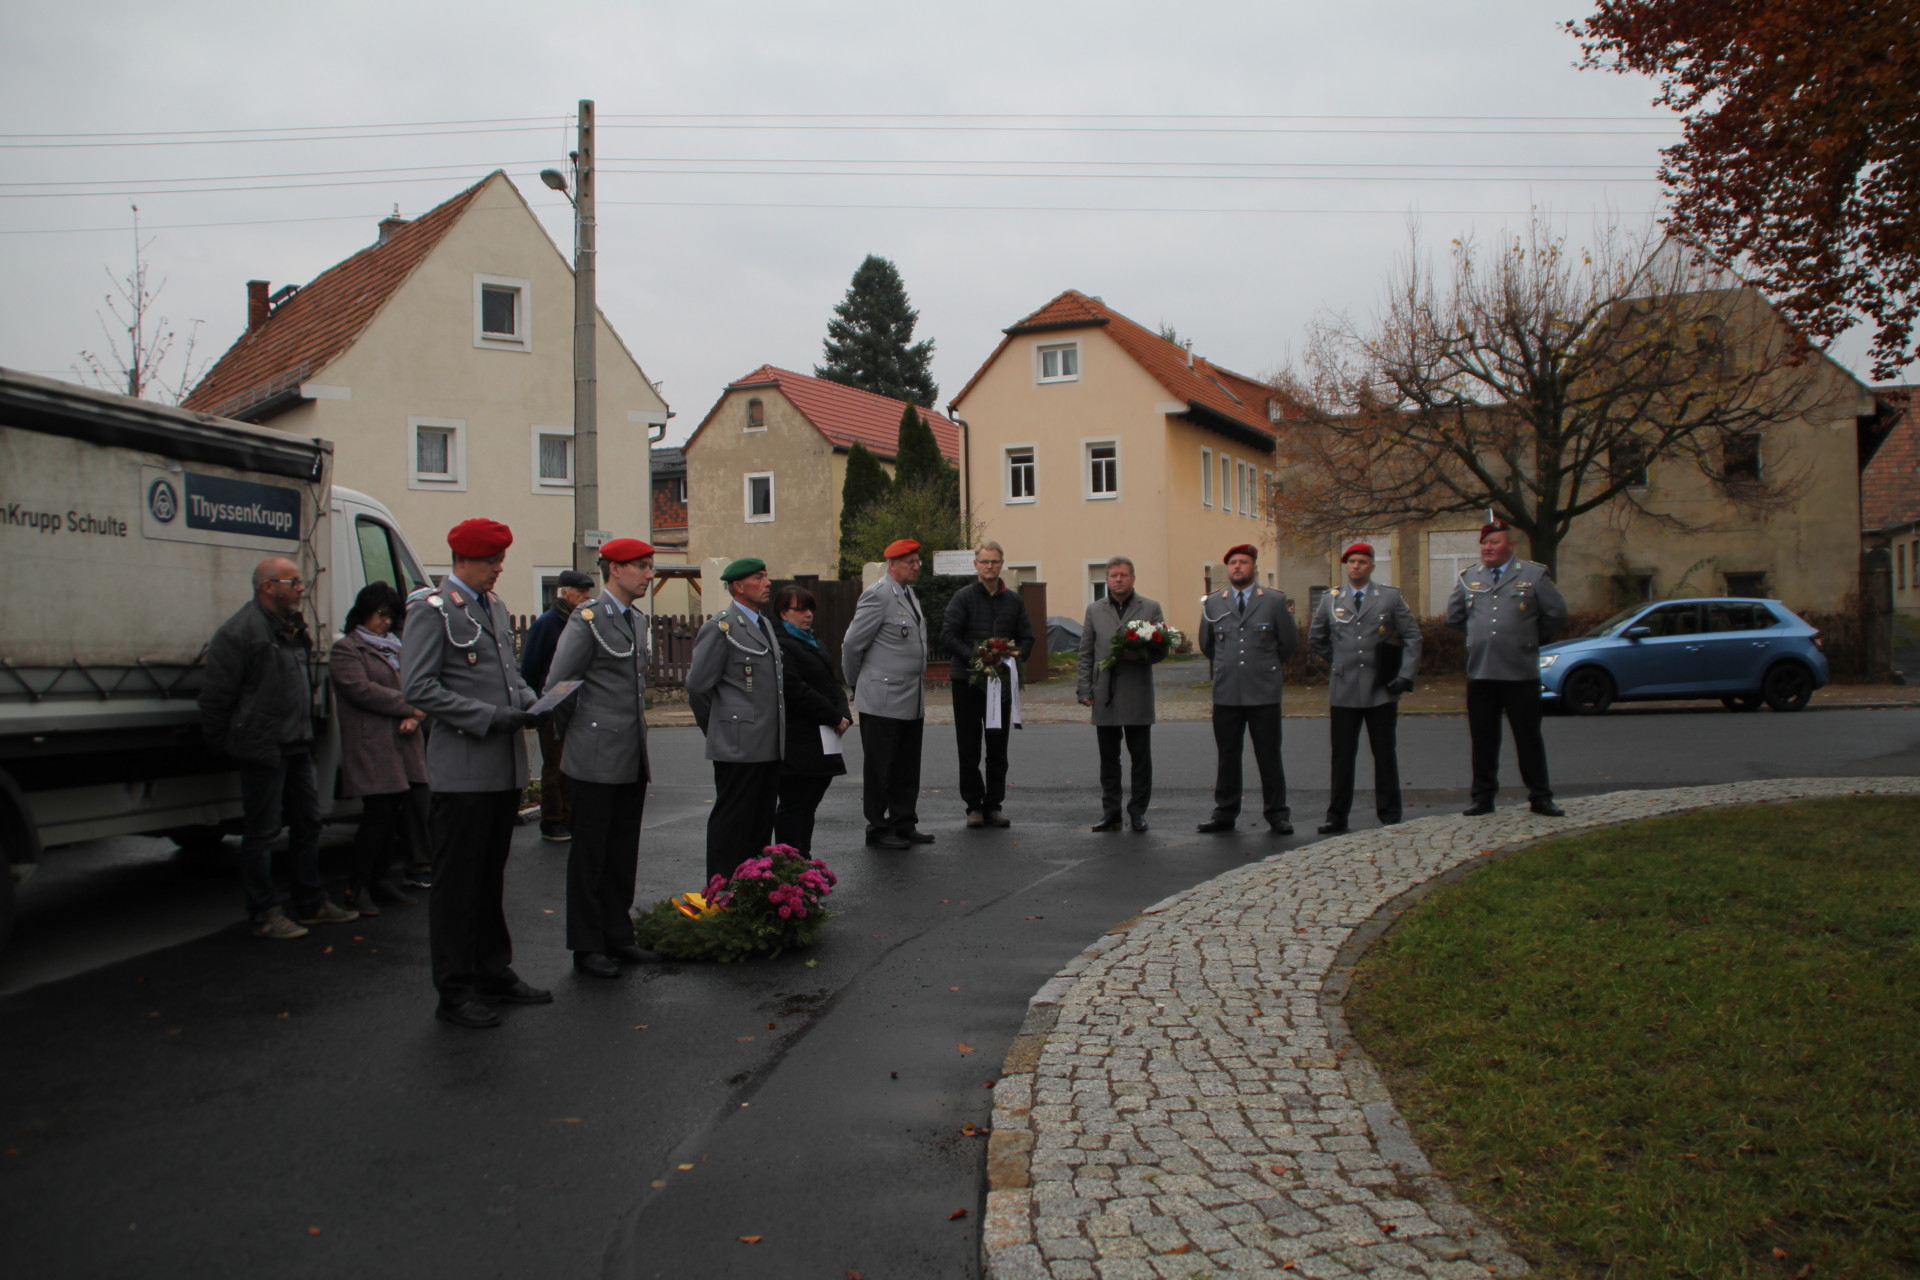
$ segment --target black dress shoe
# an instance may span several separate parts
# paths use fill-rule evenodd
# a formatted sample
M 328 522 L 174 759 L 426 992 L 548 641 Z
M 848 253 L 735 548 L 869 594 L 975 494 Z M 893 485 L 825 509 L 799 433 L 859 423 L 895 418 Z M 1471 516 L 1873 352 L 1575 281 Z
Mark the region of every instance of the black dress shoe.
M 1317 829 L 1317 834 L 1326 835 L 1343 833 L 1349 830 L 1348 822 L 1343 821 L 1330 821 L 1321 825 Z
M 983 815 L 984 820 L 989 826 L 997 828 L 1007 828 L 1011 826 L 1011 821 L 998 809 L 985 811 Z
M 1290 836 L 1294 834 L 1294 828 L 1291 822 L 1282 822 L 1270 824 L 1270 833 L 1279 836 Z
M 1149 824 L 1144 818 L 1138 817 L 1134 817 L 1129 820 L 1133 832 L 1140 833 L 1146 832 L 1149 828 Z
M 893 850 L 904 850 L 912 847 L 909 841 L 892 833 L 874 833 L 868 835 L 865 842 L 867 846 L 872 847 Z
M 1196 829 L 1202 833 L 1214 833 L 1229 832 L 1235 829 L 1235 821 L 1231 819 L 1210 819 L 1199 824 Z
M 1120 817 L 1108 817 L 1090 828 L 1090 832 L 1113 832 L 1121 829 L 1122 824 Z
M 1476 801 L 1463 811 L 1463 816 L 1486 816 L 1494 813 L 1495 809 L 1492 801 Z
M 537 988 L 517 979 L 509 986 L 483 992 L 487 999 L 504 1003 L 530 1005 L 552 1003 L 553 997 L 551 990 Z
M 1530 810 L 1537 815 L 1551 817 L 1566 817 L 1565 811 L 1548 799 L 1530 802 Z
M 616 960 L 628 963 L 641 964 L 663 963 L 665 959 L 660 953 L 635 945 L 610 948 L 607 954 Z
M 576 971 L 598 978 L 617 978 L 620 973 L 619 967 L 611 957 L 594 952 L 575 952 L 573 958 L 573 966 Z
M 459 1026 L 475 1029 L 487 1029 L 500 1025 L 501 1019 L 498 1013 L 486 1004 L 476 1001 L 467 1001 L 453 1006 L 442 1005 L 436 1008 L 435 1017 L 439 1020 Z
M 899 837 L 911 844 L 930 844 L 936 842 L 936 836 L 914 829 L 897 833 Z

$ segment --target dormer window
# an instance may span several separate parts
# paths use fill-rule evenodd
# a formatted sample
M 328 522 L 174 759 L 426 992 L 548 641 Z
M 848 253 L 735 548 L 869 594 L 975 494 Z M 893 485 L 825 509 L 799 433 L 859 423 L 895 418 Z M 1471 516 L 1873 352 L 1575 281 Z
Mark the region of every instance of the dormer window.
M 752 398 L 747 401 L 745 431 L 752 432 L 765 431 L 766 427 L 764 403 L 760 398 Z
M 1036 349 L 1037 367 L 1037 380 L 1042 383 L 1077 381 L 1079 376 L 1078 348 L 1077 343 L 1043 345 Z
M 530 351 L 530 284 L 527 280 L 476 274 L 474 279 L 474 346 L 482 349 Z

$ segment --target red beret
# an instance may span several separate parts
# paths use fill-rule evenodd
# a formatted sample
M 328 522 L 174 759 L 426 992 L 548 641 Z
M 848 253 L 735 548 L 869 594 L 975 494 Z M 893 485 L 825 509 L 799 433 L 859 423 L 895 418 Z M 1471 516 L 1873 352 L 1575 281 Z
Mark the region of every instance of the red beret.
M 899 539 L 888 545 L 883 552 L 884 557 L 889 560 L 903 557 L 916 553 L 921 549 L 921 545 L 918 541 L 910 539 Z
M 617 538 L 602 544 L 597 553 L 600 558 L 610 563 L 623 564 L 655 555 L 655 547 L 641 540 L 633 538 Z
M 511 546 L 514 537 L 508 526 L 486 518 L 473 518 L 461 522 L 450 530 L 447 537 L 449 547 L 455 555 L 468 559 L 484 560 L 500 554 Z
M 1370 544 L 1363 542 L 1355 542 L 1346 548 L 1342 553 L 1340 559 L 1342 563 L 1355 554 L 1363 554 L 1371 559 L 1375 557 L 1374 549 Z
M 1257 549 L 1252 544 L 1238 544 L 1228 549 L 1223 556 L 1223 563 L 1236 555 L 1243 554 L 1257 561 L 1258 555 Z
M 1499 532 L 1511 532 L 1511 526 L 1503 520 L 1495 519 L 1483 525 L 1479 535 L 1479 541 L 1484 542 L 1489 535 Z

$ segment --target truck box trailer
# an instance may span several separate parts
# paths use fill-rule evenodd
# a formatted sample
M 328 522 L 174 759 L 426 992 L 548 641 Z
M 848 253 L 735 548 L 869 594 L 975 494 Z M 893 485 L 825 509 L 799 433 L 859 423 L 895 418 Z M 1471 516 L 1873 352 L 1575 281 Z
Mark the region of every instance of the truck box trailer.
M 331 487 L 331 443 L 0 369 L 0 848 L 9 874 L 0 874 L 0 947 L 11 930 L 15 890 L 51 848 L 115 834 L 167 834 L 187 844 L 236 829 L 241 810 L 237 773 L 199 738 L 196 700 L 206 647 L 215 629 L 252 596 L 252 568 L 267 555 L 285 555 L 311 584 L 304 606 L 315 647 L 313 709 L 322 726 L 315 749 L 322 799 L 343 815 L 356 804 L 333 801 L 339 747 L 325 674 L 328 649 L 356 593 L 370 581 L 386 580 L 405 593 L 428 581 L 391 513 L 367 495 Z

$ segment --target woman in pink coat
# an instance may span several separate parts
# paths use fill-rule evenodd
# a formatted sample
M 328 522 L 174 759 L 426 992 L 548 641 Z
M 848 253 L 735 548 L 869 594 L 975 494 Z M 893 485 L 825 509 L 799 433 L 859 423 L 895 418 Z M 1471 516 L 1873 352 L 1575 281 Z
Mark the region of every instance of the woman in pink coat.
M 400 642 L 394 622 L 404 614 L 401 598 L 390 585 L 380 582 L 368 585 L 359 594 L 343 625 L 343 637 L 332 647 L 329 667 L 335 691 L 341 732 L 340 795 L 361 798 L 364 812 L 352 848 L 349 900 L 362 915 L 379 915 L 378 903 L 415 905 L 395 879 L 394 855 L 407 817 L 411 787 L 427 783 L 421 714 L 402 697 L 400 675 Z

